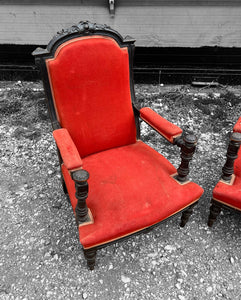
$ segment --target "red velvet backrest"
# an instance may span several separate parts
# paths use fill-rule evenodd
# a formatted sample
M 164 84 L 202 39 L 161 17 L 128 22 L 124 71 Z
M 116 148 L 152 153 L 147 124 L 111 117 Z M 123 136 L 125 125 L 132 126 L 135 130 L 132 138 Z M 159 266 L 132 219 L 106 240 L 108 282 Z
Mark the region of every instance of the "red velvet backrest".
M 131 99 L 130 86 L 129 61 L 129 56 L 127 47 L 121 48 L 115 40 L 109 37 L 95 35 L 88 37 L 80 37 L 67 41 L 57 48 L 54 58 L 46 59 L 46 64 L 55 107 L 60 125 L 68 130 L 73 140 L 76 145 L 81 157 L 104 150 L 136 142 L 136 129 Z

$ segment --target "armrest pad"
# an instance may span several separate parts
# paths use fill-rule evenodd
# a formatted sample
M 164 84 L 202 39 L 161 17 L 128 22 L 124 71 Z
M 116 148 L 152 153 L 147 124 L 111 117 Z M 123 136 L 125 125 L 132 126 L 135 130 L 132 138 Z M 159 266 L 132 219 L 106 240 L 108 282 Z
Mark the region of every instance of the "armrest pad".
M 78 151 L 67 129 L 63 128 L 61 128 L 53 131 L 53 135 L 62 158 L 65 166 L 69 170 L 80 168 L 82 165 L 82 161 Z
M 140 115 L 141 119 L 142 119 L 157 131 L 170 142 L 173 143 L 174 138 L 182 134 L 182 129 L 167 120 L 159 115 L 151 109 L 147 107 L 145 107 L 140 109 Z
M 241 133 L 241 117 L 240 117 L 234 126 L 233 131 L 233 132 L 237 132 Z

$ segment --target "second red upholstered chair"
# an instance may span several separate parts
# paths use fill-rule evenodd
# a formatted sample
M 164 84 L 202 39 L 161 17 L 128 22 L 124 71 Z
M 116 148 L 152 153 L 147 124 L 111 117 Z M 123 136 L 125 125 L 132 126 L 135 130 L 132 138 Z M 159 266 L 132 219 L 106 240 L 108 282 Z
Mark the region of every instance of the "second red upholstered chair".
M 222 170 L 222 175 L 220 180 L 217 184 L 213 190 L 213 196 L 208 223 L 209 226 L 211 227 L 219 214 L 220 214 L 222 208 L 231 208 L 236 210 L 241 211 L 241 151 L 240 147 L 241 141 L 241 117 L 240 117 L 234 127 L 231 135 L 229 144 L 227 152 L 227 159 L 225 164 Z

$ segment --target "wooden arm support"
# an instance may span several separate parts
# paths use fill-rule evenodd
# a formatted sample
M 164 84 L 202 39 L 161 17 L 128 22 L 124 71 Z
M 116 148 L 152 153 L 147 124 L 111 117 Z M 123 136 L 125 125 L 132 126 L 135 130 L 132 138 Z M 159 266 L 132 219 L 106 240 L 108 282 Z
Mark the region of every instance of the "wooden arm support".
M 177 168 L 178 175 L 175 176 L 175 179 L 179 181 L 180 183 L 184 183 L 187 179 L 187 175 L 189 174 L 189 164 L 192 158 L 196 148 L 197 140 L 196 136 L 189 134 L 183 137 L 178 137 L 174 139 L 174 144 L 181 148 L 181 163 L 178 169 Z
M 175 176 L 175 179 L 181 183 L 187 182 L 187 176 L 189 173 L 189 164 L 192 158 L 195 151 L 197 140 L 196 136 L 190 134 L 183 137 L 181 136 L 182 132 L 182 129 L 170 122 L 165 119 L 156 113 L 148 107 L 143 107 L 145 108 L 140 109 L 140 117 L 153 128 L 170 142 L 175 145 L 179 146 L 181 149 L 181 163 L 178 169 L 177 168 L 178 175 Z
M 65 166 L 69 170 L 80 168 L 82 165 L 82 161 L 78 151 L 67 129 L 63 128 L 61 128 L 53 131 L 53 135 L 60 153 Z
M 78 201 L 76 206 L 75 209 L 75 213 L 77 224 L 78 225 L 80 225 L 84 223 L 93 223 L 92 215 L 91 215 L 90 211 L 87 206 L 86 201 L 86 200 L 88 196 L 88 183 L 87 181 L 89 177 L 89 173 L 85 170 L 82 169 L 71 172 L 72 179 L 75 181 L 76 194 L 75 195 Z
M 143 120 L 148 124 L 166 139 L 170 142 L 173 143 L 174 139 L 182 134 L 182 129 L 180 128 L 176 125 L 170 122 L 164 118 L 148 107 L 145 107 L 140 109 L 140 118 Z
M 241 141 L 241 133 L 237 132 L 233 132 L 231 135 L 229 144 L 226 156 L 227 156 L 227 159 L 225 164 L 223 168 L 222 169 L 222 173 L 221 178 L 225 181 L 230 181 L 234 172 L 234 162 L 235 160 L 238 156 L 238 151 L 240 147 Z

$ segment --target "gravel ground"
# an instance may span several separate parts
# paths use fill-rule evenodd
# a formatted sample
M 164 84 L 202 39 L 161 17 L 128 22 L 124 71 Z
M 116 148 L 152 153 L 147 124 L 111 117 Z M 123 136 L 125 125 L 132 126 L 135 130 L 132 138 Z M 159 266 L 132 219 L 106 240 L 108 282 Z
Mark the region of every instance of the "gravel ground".
M 192 163 L 190 177 L 204 188 L 205 192 L 185 228 L 179 228 L 180 215 L 174 217 L 148 233 L 133 237 L 124 242 L 112 245 L 98 251 L 95 271 L 89 271 L 82 253 L 72 209 L 62 190 L 57 156 L 49 122 L 41 83 L 21 82 L 0 82 L 0 97 L 1 187 L 0 206 L 1 210 L 0 233 L 0 299 L 161 299 L 165 300 L 224 299 L 241 299 L 241 267 L 239 246 L 241 246 L 241 215 L 233 211 L 223 211 L 211 230 L 206 226 L 212 189 L 218 180 L 225 158 L 228 135 L 241 112 L 240 87 L 223 87 L 204 89 L 199 89 L 188 86 L 136 85 L 137 104 L 150 106 L 169 120 L 177 124 L 187 132 L 195 132 L 199 138 L 198 147 Z M 179 151 L 148 128 L 142 123 L 142 138 L 163 154 L 177 167 L 179 162 Z

